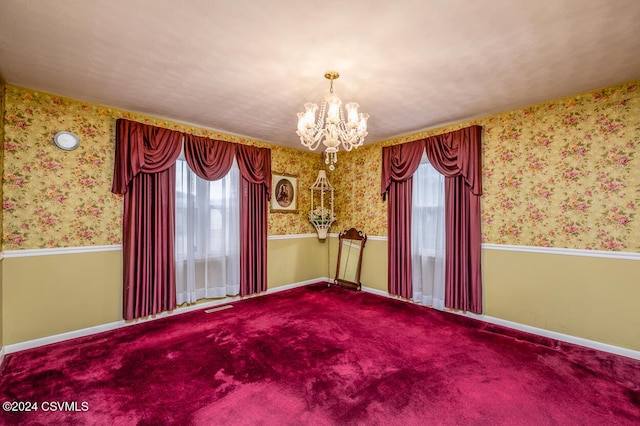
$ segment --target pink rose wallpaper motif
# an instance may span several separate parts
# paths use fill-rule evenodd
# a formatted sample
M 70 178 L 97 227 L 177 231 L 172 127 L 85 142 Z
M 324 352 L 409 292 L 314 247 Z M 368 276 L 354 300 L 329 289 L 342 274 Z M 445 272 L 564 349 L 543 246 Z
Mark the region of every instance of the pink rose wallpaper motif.
M 482 199 L 483 239 L 484 243 L 640 252 L 640 222 L 637 217 L 640 195 L 640 81 L 614 86 L 453 125 L 404 136 L 361 147 L 350 152 L 339 151 L 337 169 L 327 175 L 336 191 L 335 211 L 337 218 L 330 231 L 336 233 L 353 226 L 372 236 L 387 236 L 387 206 L 380 196 L 381 150 L 383 146 L 406 142 L 476 124 L 483 126 L 483 195 Z M 271 148 L 273 170 L 299 176 L 299 214 L 270 213 L 268 217 L 268 235 L 310 234 L 316 232 L 307 219 L 310 203 L 309 188 L 324 165 L 320 153 L 282 147 L 250 139 L 6 85 L 5 89 L 3 213 L 4 250 L 120 244 L 122 200 L 110 192 L 116 119 L 121 117 L 216 139 Z M 52 141 L 53 135 L 60 130 L 72 131 L 80 137 L 81 145 L 76 151 L 57 150 Z
M 122 199 L 111 193 L 116 120 L 120 117 L 217 139 L 271 148 L 273 168 L 300 175 L 300 215 L 269 214 L 269 235 L 311 233 L 314 227 L 305 219 L 310 202 L 308 188 L 313 182 L 321 163 L 319 154 L 299 151 L 245 138 L 177 123 L 11 86 L 5 86 L 5 108 L 3 208 L 3 250 L 12 250 L 121 244 Z M 53 135 L 62 129 L 79 135 L 80 147 L 73 151 L 62 151 L 53 144 Z
M 337 218 L 363 229 L 367 234 L 386 236 L 386 203 L 380 198 L 381 147 L 411 141 L 477 124 L 483 126 L 483 182 L 484 194 L 482 198 L 483 236 L 484 243 L 640 252 L 640 222 L 637 217 L 637 207 L 640 203 L 640 81 L 615 86 L 454 125 L 400 137 L 341 154 L 341 163 L 334 173 L 338 200 Z

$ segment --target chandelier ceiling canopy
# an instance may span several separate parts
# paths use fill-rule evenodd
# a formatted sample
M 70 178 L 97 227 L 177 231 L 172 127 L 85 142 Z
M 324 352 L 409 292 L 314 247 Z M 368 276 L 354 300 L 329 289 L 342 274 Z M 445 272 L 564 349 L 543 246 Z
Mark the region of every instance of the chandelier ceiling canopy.
M 333 91 L 333 81 L 339 77 L 338 71 L 327 71 L 324 77 L 330 80 L 329 93 L 324 97 L 316 121 L 317 104 L 309 102 L 305 103 L 305 111 L 297 114 L 298 119 L 297 134 L 300 138 L 302 145 L 312 150 L 316 150 L 322 143 L 325 147 L 325 163 L 329 165 L 329 170 L 334 170 L 337 162 L 337 153 L 341 144 L 347 152 L 362 145 L 367 134 L 367 122 L 369 115 L 365 113 L 358 113 L 359 104 L 355 102 L 349 102 L 342 109 L 342 101 Z M 344 108 L 347 112 L 346 121 Z

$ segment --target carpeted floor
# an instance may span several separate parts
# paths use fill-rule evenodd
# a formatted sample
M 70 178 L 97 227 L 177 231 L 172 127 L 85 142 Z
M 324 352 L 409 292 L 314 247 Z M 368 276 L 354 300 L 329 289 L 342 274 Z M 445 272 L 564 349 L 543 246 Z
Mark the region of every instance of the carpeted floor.
M 200 310 L 96 335 L 8 355 L 1 368 L 0 399 L 2 403 L 21 401 L 12 408 L 29 408 L 27 403 L 39 403 L 37 412 L 0 412 L 2 424 L 119 425 L 426 425 L 640 425 L 640 361 L 574 346 L 371 294 L 318 284 L 235 302 L 233 308 L 207 314 Z

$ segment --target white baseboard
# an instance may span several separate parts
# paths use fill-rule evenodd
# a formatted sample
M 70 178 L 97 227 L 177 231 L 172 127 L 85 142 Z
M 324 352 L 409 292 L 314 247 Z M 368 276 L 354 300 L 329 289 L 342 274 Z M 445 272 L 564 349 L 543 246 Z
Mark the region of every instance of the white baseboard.
M 5 346 L 6 354 L 17 352 L 67 340 L 99 333 L 127 326 L 127 323 L 123 320 L 114 322 L 82 329 L 36 339 Z
M 540 336 L 597 350 L 627 357 L 633 359 L 640 360 L 640 351 L 633 350 L 574 336 L 535 327 L 485 315 L 479 315 L 468 312 L 464 313 L 453 311 L 447 311 L 449 312 L 476 319 L 486 322 L 529 333 Z
M 73 339 L 146 322 L 165 317 L 177 315 L 195 310 L 207 308 L 240 300 L 237 296 L 179 308 L 171 312 L 166 312 L 147 318 L 127 322 L 123 320 L 37 339 L 5 346 L 0 349 L 0 366 L 5 355 L 16 352 Z M 577 345 L 638 360 L 640 360 L 640 352 L 595 341 L 538 328 L 485 315 L 447 311 L 454 314 L 465 316 L 489 323 Z M 333 282 L 333 278 L 321 277 L 319 278 L 293 283 L 268 289 L 264 294 L 270 294 L 295 288 L 319 282 Z M 385 291 L 363 286 L 362 291 L 385 297 L 394 298 Z M 426 308 L 430 307 L 418 304 Z
M 7 354 L 51 344 L 99 333 L 155 320 L 161 318 L 177 315 L 196 310 L 208 308 L 240 300 L 242 299 L 238 296 L 234 296 L 177 308 L 170 312 L 165 312 L 146 318 L 129 321 L 122 320 L 114 322 L 90 327 L 27 341 L 5 346 L 0 350 L 0 366 L 3 355 Z M 308 280 L 268 289 L 266 292 L 256 296 L 278 292 L 318 282 L 326 281 L 328 279 L 323 277 L 316 279 Z
M 272 288 L 267 290 L 266 294 L 270 294 L 299 287 L 320 282 L 326 282 L 331 280 L 325 277 L 320 277 L 320 278 L 308 280 L 290 284 L 285 285 Z
M 381 296 L 385 297 L 389 297 L 392 298 L 389 294 L 388 292 L 372 288 L 364 286 L 361 287 L 362 291 L 363 291 Z
M 451 313 L 475 319 L 489 323 L 536 335 L 554 339 L 560 341 L 577 345 L 601 351 L 623 356 L 634 359 L 640 360 L 640 351 L 615 346 L 587 339 L 539 328 L 485 315 L 474 314 L 469 312 L 465 313 L 451 310 L 445 308 L 445 312 Z M 374 294 L 395 299 L 425 307 L 431 309 L 431 307 L 391 296 L 388 292 L 362 286 L 362 290 Z

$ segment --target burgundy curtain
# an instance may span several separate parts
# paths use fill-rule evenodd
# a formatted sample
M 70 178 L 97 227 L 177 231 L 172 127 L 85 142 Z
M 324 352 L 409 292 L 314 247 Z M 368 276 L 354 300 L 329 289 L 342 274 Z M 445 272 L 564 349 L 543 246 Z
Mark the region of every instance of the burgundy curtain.
M 450 308 L 482 313 L 481 242 L 480 198 L 482 194 L 481 175 L 481 126 L 472 126 L 461 130 L 426 138 L 426 153 L 433 167 L 445 176 L 446 217 L 445 306 Z
M 175 170 L 175 161 L 180 154 L 182 133 L 125 120 L 120 118 L 117 122 L 114 173 L 112 192 L 124 195 L 123 228 L 123 317 L 127 320 L 146 316 L 172 309 L 176 307 L 174 250 Z
M 412 297 L 411 233 L 412 185 L 412 176 L 419 165 L 424 148 L 424 140 L 420 140 L 403 144 L 384 147 L 382 155 L 382 192 L 383 198 L 388 191 L 388 254 L 389 258 L 388 273 L 388 289 L 390 294 L 397 295 L 408 299 Z
M 116 131 L 116 149 L 112 192 L 124 195 L 123 230 L 123 248 L 124 290 L 123 315 L 126 320 L 150 315 L 176 308 L 174 248 L 175 220 L 175 162 L 181 151 L 181 133 L 119 118 Z M 218 180 L 228 174 L 236 154 L 242 179 L 240 254 L 241 282 L 241 296 L 267 291 L 267 203 L 270 197 L 271 175 L 271 154 L 269 149 L 252 147 L 185 134 L 185 159 L 196 174 L 206 180 Z
M 209 139 L 209 138 L 190 135 L 185 135 L 185 141 L 184 152 L 187 163 L 197 176 L 208 181 L 218 180 L 227 175 L 232 166 L 234 157 L 236 152 L 236 144 L 228 142 Z
M 241 232 L 240 251 L 240 295 L 243 296 L 265 291 L 267 290 L 267 210 L 271 192 L 271 157 L 269 149 L 237 144 L 236 152 L 238 165 L 241 175 L 241 203 L 240 207 L 241 221 L 240 226 Z
M 419 164 L 424 148 L 432 165 L 445 176 L 446 240 L 445 307 L 481 313 L 482 307 L 480 197 L 482 193 L 481 180 L 481 126 L 472 126 L 467 128 L 417 141 L 383 148 L 382 181 L 381 189 L 383 198 L 388 191 L 389 197 L 388 203 L 389 293 L 407 298 L 412 297 L 411 260 L 411 238 L 412 176 Z

